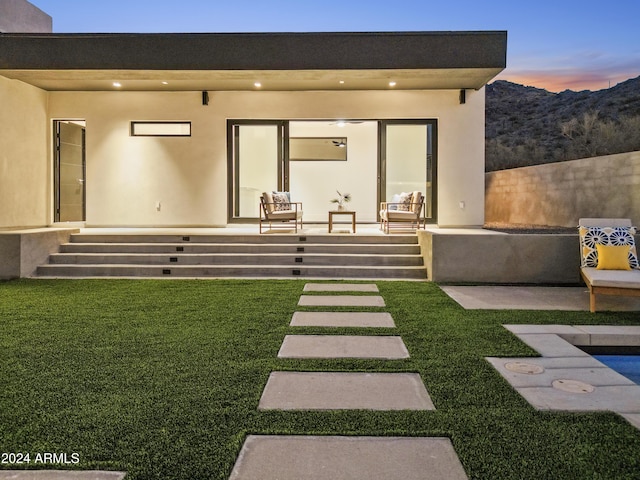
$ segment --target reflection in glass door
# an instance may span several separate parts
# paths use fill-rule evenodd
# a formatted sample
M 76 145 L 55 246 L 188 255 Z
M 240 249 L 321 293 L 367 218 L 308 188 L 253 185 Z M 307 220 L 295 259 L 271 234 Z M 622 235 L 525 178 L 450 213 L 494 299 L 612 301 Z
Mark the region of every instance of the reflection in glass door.
M 85 121 L 65 121 L 55 120 L 54 126 L 54 222 L 81 222 L 85 220 L 86 171 L 85 146 Z
M 437 145 L 436 120 L 404 120 L 402 121 L 381 121 L 380 184 L 380 193 L 381 201 L 391 201 L 393 195 L 404 192 L 419 191 L 425 195 L 425 216 L 427 223 L 437 223 L 437 207 L 436 203 L 437 195 Z
M 288 164 L 284 159 L 288 157 L 285 151 L 286 146 L 284 140 L 288 134 L 288 127 L 286 122 L 278 121 L 228 121 L 229 147 L 229 222 L 239 222 L 258 219 L 260 214 L 259 207 L 260 197 L 263 192 L 288 190 Z

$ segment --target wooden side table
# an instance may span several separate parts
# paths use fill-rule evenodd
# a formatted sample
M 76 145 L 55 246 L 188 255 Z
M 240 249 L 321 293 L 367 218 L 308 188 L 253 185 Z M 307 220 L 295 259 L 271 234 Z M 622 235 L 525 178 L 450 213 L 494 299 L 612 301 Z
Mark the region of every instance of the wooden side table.
M 354 211 L 343 210 L 339 211 L 337 210 L 327 212 L 329 213 L 328 222 L 328 232 L 332 234 L 333 224 L 333 215 L 351 215 L 352 223 L 352 233 L 356 234 L 356 212 Z

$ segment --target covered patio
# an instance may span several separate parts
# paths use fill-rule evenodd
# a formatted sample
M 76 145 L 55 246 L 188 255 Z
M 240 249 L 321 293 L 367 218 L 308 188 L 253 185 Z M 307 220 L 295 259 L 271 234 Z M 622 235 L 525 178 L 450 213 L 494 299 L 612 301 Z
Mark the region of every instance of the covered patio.
M 484 85 L 506 67 L 506 32 L 283 33 L 259 34 L 5 34 L 0 37 L 0 92 L 7 100 L 0 119 L 9 165 L 0 196 L 6 210 L 0 213 L 0 228 L 58 226 L 80 221 L 86 227 L 217 227 L 256 220 L 259 191 L 288 191 L 305 203 L 310 221 L 325 221 L 328 203 L 337 190 L 352 192 L 359 221 L 376 223 L 380 203 L 396 192 L 419 190 L 425 195 L 427 221 L 438 226 L 481 226 L 484 218 L 484 158 L 483 151 Z M 333 138 L 339 134 L 346 142 L 347 160 L 300 159 L 290 154 L 292 137 Z M 60 137 L 68 128 L 77 130 L 72 142 Z M 78 153 L 71 163 L 62 158 L 72 150 Z

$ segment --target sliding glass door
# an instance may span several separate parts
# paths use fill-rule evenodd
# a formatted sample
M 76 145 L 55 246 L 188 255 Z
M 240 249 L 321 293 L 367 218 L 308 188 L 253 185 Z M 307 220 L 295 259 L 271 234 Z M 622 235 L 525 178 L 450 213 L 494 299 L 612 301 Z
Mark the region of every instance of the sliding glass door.
M 437 223 L 437 201 L 437 120 L 395 120 L 393 121 L 380 121 L 380 173 L 379 194 L 381 201 L 391 201 L 393 195 L 403 192 L 420 191 L 425 197 L 425 215 L 427 223 Z
M 340 128 L 330 121 L 274 121 L 228 120 L 228 219 L 230 223 L 255 222 L 259 217 L 260 194 L 266 191 L 291 191 L 295 199 L 305 203 L 305 219 L 310 222 L 325 222 L 327 210 L 333 206 L 328 201 L 336 195 L 336 189 L 351 193 L 355 199 L 349 206 L 358 211 L 358 220 L 375 223 L 380 201 L 390 201 L 394 194 L 418 190 L 425 195 L 425 215 L 427 223 L 437 223 L 437 120 L 407 120 L 355 121 L 348 127 Z M 290 178 L 290 161 L 289 148 L 290 132 L 295 133 L 294 137 L 325 139 L 344 138 L 348 151 L 345 159 L 294 158 Z
M 288 167 L 285 138 L 289 137 L 287 123 L 279 121 L 229 121 L 228 125 L 229 167 L 229 222 L 255 221 L 259 216 L 259 203 L 262 192 L 278 190 L 279 191 L 288 190 Z

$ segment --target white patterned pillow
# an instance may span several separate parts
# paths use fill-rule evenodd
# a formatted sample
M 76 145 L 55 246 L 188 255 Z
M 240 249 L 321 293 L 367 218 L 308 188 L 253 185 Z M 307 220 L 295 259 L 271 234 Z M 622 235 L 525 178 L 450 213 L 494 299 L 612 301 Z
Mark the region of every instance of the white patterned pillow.
M 636 231 L 635 227 L 588 227 L 580 226 L 579 229 L 581 252 L 581 267 L 597 267 L 598 261 L 597 244 L 618 246 L 629 245 L 629 263 L 631 268 L 636 269 L 639 267 L 634 237 Z
M 404 192 L 400 194 L 400 199 L 398 203 L 399 203 L 397 210 L 400 211 L 410 211 L 413 196 L 413 192 L 406 193 Z
M 275 211 L 282 211 L 291 210 L 290 199 L 286 192 L 273 192 L 272 195 L 273 201 L 275 205 Z
M 391 199 L 390 204 L 388 207 L 388 210 L 398 210 L 398 205 L 396 205 L 400 202 L 401 196 L 400 194 L 394 194 Z

